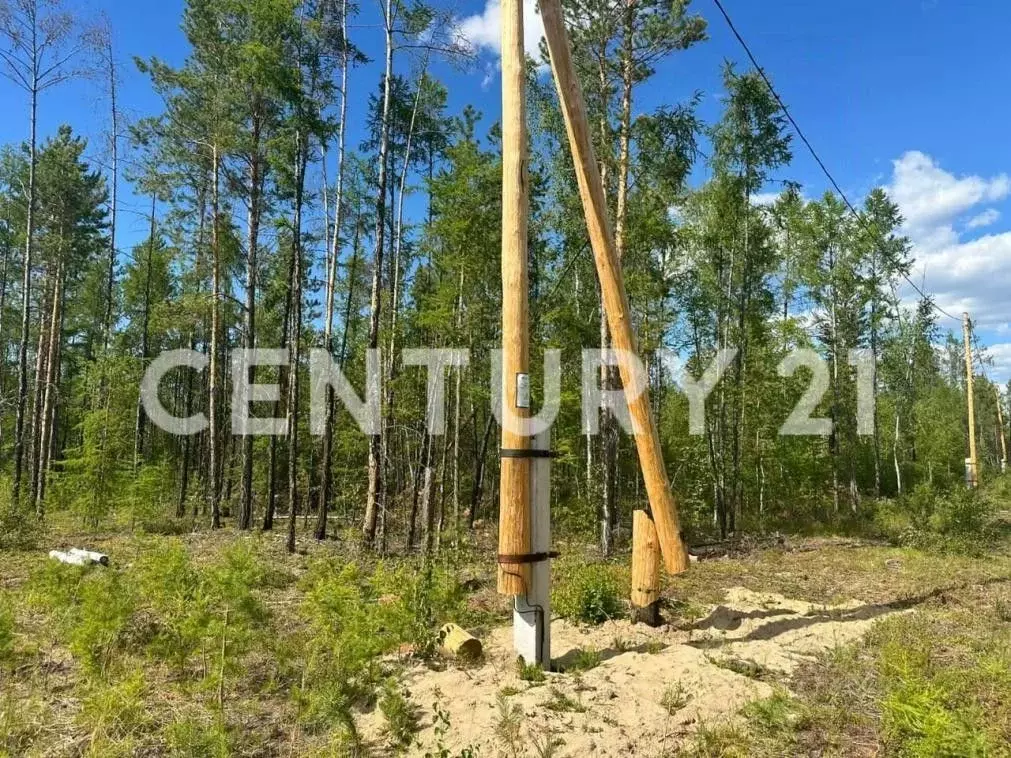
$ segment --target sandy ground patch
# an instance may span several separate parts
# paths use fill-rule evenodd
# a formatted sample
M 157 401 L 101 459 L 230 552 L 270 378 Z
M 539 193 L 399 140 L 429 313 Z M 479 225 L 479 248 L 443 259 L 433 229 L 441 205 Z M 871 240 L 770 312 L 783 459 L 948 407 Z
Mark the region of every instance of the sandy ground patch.
M 877 618 L 898 611 L 888 605 L 864 605 L 855 601 L 831 607 L 733 587 L 722 602 L 688 628 L 655 630 L 618 620 L 588 629 L 559 620 L 552 623 L 553 649 L 556 666 L 571 666 L 582 649 L 598 651 L 601 664 L 585 672 L 547 673 L 543 683 L 521 682 L 511 647 L 511 628 L 498 628 L 485 639 L 485 657 L 479 665 L 433 670 L 420 665 L 410 668 L 402 681 L 420 710 L 422 729 L 410 755 L 438 754 L 443 747 L 454 757 L 469 747 L 479 756 L 538 756 L 534 742 L 556 741 L 555 756 L 665 756 L 703 723 L 713 723 L 733 716 L 745 702 L 771 695 L 773 682 L 790 674 L 805 659 L 862 637 Z M 383 717 L 377 712 L 363 717 L 363 735 L 380 740 Z M 437 709 L 448 715 L 449 728 L 438 729 Z M 510 736 L 518 739 L 514 750 Z

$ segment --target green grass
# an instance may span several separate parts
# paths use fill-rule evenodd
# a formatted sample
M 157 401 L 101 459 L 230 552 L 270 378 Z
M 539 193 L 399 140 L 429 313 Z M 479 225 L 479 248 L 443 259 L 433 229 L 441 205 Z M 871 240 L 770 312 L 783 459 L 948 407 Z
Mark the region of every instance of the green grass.
M 917 612 L 897 615 L 878 621 L 864 640 L 831 652 L 800 668 L 789 683 L 793 696 L 779 689 L 772 697 L 749 704 L 742 711 L 745 726 L 716 727 L 696 740 L 696 755 L 740 755 L 770 756 L 819 754 L 828 756 L 877 755 L 928 758 L 935 756 L 1011 756 L 1011 630 L 1002 613 L 1011 593 L 1011 584 L 1002 582 L 969 587 L 943 594 L 920 606 Z
M 550 690 L 550 697 L 548 701 L 544 703 L 544 707 L 552 712 L 563 713 L 569 712 L 576 713 L 582 713 L 587 710 L 579 701 L 556 688 L 552 687 Z
M 172 536 L 88 536 L 86 543 L 113 556 L 112 567 L 86 569 L 56 565 L 41 551 L 0 551 L 0 756 L 36 756 L 59 739 L 84 755 L 226 756 L 268 751 L 309 755 L 354 755 L 368 738 L 384 742 L 382 751 L 413 750 L 417 711 L 399 681 L 402 657 L 425 658 L 434 653 L 439 625 L 448 620 L 484 630 L 508 622 L 508 605 L 494 594 L 492 553 L 464 545 L 461 565 L 433 563 L 427 572 L 414 558 L 383 561 L 359 555 L 349 544 L 314 544 L 309 555 L 286 555 L 282 535 L 238 535 L 230 531 Z M 943 544 L 861 544 L 821 538 L 804 542 L 818 549 L 793 552 L 782 545 L 719 561 L 703 561 L 668 585 L 672 622 L 683 631 L 735 586 L 812 601 L 820 606 L 848 598 L 901 610 L 876 624 L 867 638 L 802 665 L 774 696 L 748 705 L 732 725 L 702 722 L 687 754 L 735 756 L 832 755 L 1008 755 L 1011 727 L 1011 553 L 988 541 L 986 560 L 953 552 L 947 536 Z M 626 614 L 627 561 L 595 562 L 574 551 L 556 566 L 555 608 L 575 623 L 593 624 Z M 500 697 L 541 695 L 547 710 L 563 721 L 583 707 L 565 678 L 559 688 L 531 689 L 548 679 L 538 666 L 521 666 Z M 935 506 L 937 528 L 955 532 L 978 517 L 973 502 L 958 500 Z M 500 706 L 500 746 L 511 751 L 523 711 L 518 702 Z M 689 707 L 685 690 L 676 682 L 653 697 L 668 714 Z M 777 677 L 748 661 L 716 659 L 738 673 L 781 686 Z M 588 647 L 570 657 L 573 676 L 601 665 L 602 654 Z M 436 714 L 436 746 L 453 743 L 451 725 Z M 375 712 L 380 735 L 358 733 L 361 713 Z M 653 637 L 640 649 L 657 654 L 675 640 Z M 544 737 L 545 754 L 553 751 L 565 732 Z M 77 533 L 57 534 L 58 543 L 85 541 Z M 616 637 L 614 651 L 634 649 L 630 640 Z
M 455 569 L 434 565 L 426 572 L 414 561 L 356 563 L 322 552 L 317 557 L 287 556 L 270 537 L 216 533 L 169 537 L 109 537 L 87 541 L 114 557 L 111 567 L 72 567 L 53 562 L 41 553 L 0 553 L 0 717 L 0 756 L 38 756 L 55 737 L 77 745 L 82 755 L 109 756 L 155 752 L 173 755 L 229 755 L 250 753 L 257 745 L 283 743 L 284 749 L 323 754 L 333 742 L 357 743 L 357 711 L 376 708 L 384 715 L 389 744 L 399 748 L 412 740 L 418 713 L 403 692 L 383 684 L 398 668 L 381 662 L 383 656 L 408 644 L 416 657 L 431 654 L 440 624 L 449 619 L 471 622 L 483 611 L 469 612 Z
M 691 698 L 690 690 L 686 687 L 682 681 L 678 681 L 668 686 L 661 697 L 660 704 L 669 715 L 673 715 L 687 706 Z

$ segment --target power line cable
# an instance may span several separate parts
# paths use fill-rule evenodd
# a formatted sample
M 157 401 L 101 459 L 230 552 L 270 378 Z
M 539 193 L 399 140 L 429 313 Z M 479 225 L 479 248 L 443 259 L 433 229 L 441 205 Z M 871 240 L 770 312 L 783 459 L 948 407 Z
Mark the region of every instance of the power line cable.
M 767 74 L 740 33 L 720 0 L 712 0 L 726 21 L 730 30 L 742 47 L 753 66 L 757 71 L 793 128 L 833 187 L 854 217 L 866 231 L 871 232 L 864 218 L 850 201 L 795 119 L 784 101 L 776 90 Z M 904 272 L 900 272 L 902 276 L 911 287 L 937 311 L 947 317 L 957 321 L 961 320 L 936 304 L 932 295 L 928 295 Z

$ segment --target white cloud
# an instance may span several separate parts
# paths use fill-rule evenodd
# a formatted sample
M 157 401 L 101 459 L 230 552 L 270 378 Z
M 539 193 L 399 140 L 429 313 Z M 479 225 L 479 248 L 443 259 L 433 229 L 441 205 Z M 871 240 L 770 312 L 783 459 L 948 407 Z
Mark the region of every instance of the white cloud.
M 986 329 L 998 329 L 1003 324 L 1011 324 L 1011 300 L 1006 295 L 1011 285 L 1011 232 L 997 232 L 973 237 L 974 231 L 997 222 L 1001 215 L 995 207 L 977 211 L 963 224 L 960 220 L 979 206 L 1000 201 L 1011 195 L 1011 181 L 1004 172 L 989 178 L 975 175 L 957 176 L 943 169 L 932 157 L 917 151 L 909 151 L 893 162 L 893 175 L 886 189 L 899 206 L 906 220 L 903 231 L 912 240 L 915 260 L 911 278 L 935 296 L 937 304 L 957 317 L 967 310 L 976 323 Z M 916 294 L 908 287 L 905 294 L 912 298 Z M 944 319 L 942 326 L 958 328 Z
M 780 193 L 772 192 L 763 192 L 752 195 L 751 200 L 753 206 L 760 207 L 773 205 L 780 196 Z
M 893 199 L 901 206 L 909 232 L 934 230 L 952 224 L 957 217 L 982 202 L 992 202 L 1004 199 L 1011 193 L 1011 179 L 1003 173 L 988 179 L 978 176 L 957 177 L 941 168 L 931 157 L 919 151 L 909 151 L 893 163 L 893 180 L 888 190 Z
M 483 12 L 462 19 L 457 22 L 457 32 L 476 49 L 491 52 L 497 57 L 501 55 L 501 13 L 500 0 L 487 0 Z M 524 47 L 528 56 L 538 59 L 540 41 L 543 36 L 543 26 L 536 0 L 523 0 L 524 12 Z
M 988 369 L 988 373 L 991 379 L 1000 384 L 1006 383 L 1011 376 L 1011 343 L 1004 343 L 989 344 L 985 349 L 986 355 L 991 360 L 991 365 Z
M 1000 219 L 1001 213 L 994 208 L 990 208 L 972 217 L 966 224 L 966 229 L 973 229 L 985 227 L 991 225 Z

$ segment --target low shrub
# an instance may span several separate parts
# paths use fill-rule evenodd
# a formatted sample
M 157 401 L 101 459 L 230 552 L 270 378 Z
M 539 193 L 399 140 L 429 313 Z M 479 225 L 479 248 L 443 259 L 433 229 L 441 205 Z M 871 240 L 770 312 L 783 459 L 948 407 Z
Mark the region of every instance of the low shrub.
M 622 599 L 624 586 L 617 574 L 617 567 L 599 563 L 560 562 L 553 580 L 552 595 L 552 607 L 555 613 L 564 618 L 587 624 L 600 624 L 605 621 L 623 616 L 626 610 Z
M 114 684 L 91 684 L 82 699 L 82 709 L 78 719 L 92 734 L 94 738 L 99 736 L 108 739 L 121 739 L 143 730 L 151 724 L 151 717 L 147 710 L 144 699 L 148 686 L 142 670 L 136 669 Z
M 0 667 L 7 665 L 13 660 L 15 650 L 14 646 L 15 642 L 15 618 L 9 603 L 5 596 L 0 596 Z
M 909 493 L 898 499 L 876 501 L 873 506 L 874 532 L 896 544 L 933 552 L 969 554 L 979 555 L 1001 535 L 994 522 L 995 506 L 991 490 L 970 490 L 958 488 L 945 492 L 939 492 L 926 483 L 920 483 Z
M 169 755 L 175 758 L 225 758 L 231 754 L 228 732 L 218 718 L 206 718 L 201 714 L 185 714 L 168 724 L 163 731 L 164 739 Z
M 33 512 L 29 512 L 11 506 L 9 498 L 5 498 L 0 495 L 0 550 L 9 551 L 17 550 L 22 551 L 31 550 L 37 547 L 41 529 L 40 523 Z M 7 484 L 5 480 L 0 483 L 0 490 L 6 489 Z
M 405 748 L 410 744 L 418 730 L 420 722 L 420 716 L 417 708 L 410 700 L 408 694 L 402 691 L 395 681 L 388 680 L 385 685 L 378 706 L 386 722 L 385 731 L 391 742 L 396 748 Z
M 70 649 L 91 672 L 104 676 L 126 636 L 126 632 L 136 606 L 133 592 L 117 570 L 95 570 L 85 575 L 81 584 L 68 634 Z

